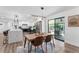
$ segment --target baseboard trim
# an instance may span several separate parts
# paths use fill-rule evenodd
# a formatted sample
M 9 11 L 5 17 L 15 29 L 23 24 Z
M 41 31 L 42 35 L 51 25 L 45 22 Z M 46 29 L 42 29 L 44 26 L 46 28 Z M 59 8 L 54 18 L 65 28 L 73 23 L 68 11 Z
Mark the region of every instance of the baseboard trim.
M 73 45 L 68 43 L 65 43 L 65 51 L 71 52 L 74 53 L 79 53 L 79 47 Z

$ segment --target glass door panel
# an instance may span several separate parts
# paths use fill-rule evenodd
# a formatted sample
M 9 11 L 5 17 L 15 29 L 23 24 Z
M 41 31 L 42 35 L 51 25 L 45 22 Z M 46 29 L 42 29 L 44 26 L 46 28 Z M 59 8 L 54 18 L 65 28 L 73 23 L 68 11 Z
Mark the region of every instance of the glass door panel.
M 63 18 L 58 18 L 54 20 L 54 27 L 55 39 L 57 39 L 63 41 L 64 41 L 64 33 L 65 29 L 64 18 L 62 17 Z
M 54 34 L 54 20 L 52 19 L 53 20 L 49 20 L 48 23 L 48 32 L 50 32 Z

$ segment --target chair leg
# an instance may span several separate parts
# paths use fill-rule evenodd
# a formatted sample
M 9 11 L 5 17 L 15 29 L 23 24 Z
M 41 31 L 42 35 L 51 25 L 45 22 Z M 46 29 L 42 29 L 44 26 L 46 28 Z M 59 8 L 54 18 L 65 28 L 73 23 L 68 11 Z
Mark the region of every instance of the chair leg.
M 36 52 L 36 46 L 35 48 L 35 54 Z
M 41 44 L 42 52 L 44 52 L 42 45 Z
M 50 42 L 51 47 L 51 51 L 53 49 L 52 42 Z
M 47 41 L 46 43 L 46 54 L 47 52 Z

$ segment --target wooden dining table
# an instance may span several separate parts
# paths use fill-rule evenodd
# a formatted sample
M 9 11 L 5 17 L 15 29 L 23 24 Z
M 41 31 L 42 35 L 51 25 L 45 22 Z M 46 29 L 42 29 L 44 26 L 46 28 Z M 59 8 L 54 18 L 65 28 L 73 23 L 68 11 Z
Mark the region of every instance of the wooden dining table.
M 53 34 L 49 33 L 36 33 L 32 34 L 25 34 L 24 36 L 25 38 L 24 43 L 24 47 L 25 49 L 26 41 L 28 41 L 28 53 L 29 51 L 29 43 L 37 37 L 42 36 L 45 38 L 47 37 L 45 36 L 52 35 L 53 37 Z

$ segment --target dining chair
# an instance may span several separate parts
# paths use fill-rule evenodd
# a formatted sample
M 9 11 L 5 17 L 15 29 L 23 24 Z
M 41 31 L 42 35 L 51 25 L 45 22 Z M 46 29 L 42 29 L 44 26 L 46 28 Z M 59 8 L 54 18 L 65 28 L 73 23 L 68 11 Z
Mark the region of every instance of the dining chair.
M 51 48 L 52 50 L 52 44 L 51 39 L 52 41 L 51 37 L 52 39 L 52 35 L 47 35 L 45 40 L 46 46 L 46 53 L 47 51 L 47 43 L 50 42 Z M 53 42 L 53 46 L 55 47 L 54 40 Z
M 37 37 L 31 41 L 31 44 L 35 47 L 35 51 L 36 53 L 36 48 L 39 46 L 41 46 L 42 50 L 43 53 L 43 49 L 42 45 L 44 38 L 42 36 L 38 36 L 40 37 Z M 31 48 L 31 50 L 32 50 L 32 49 Z

